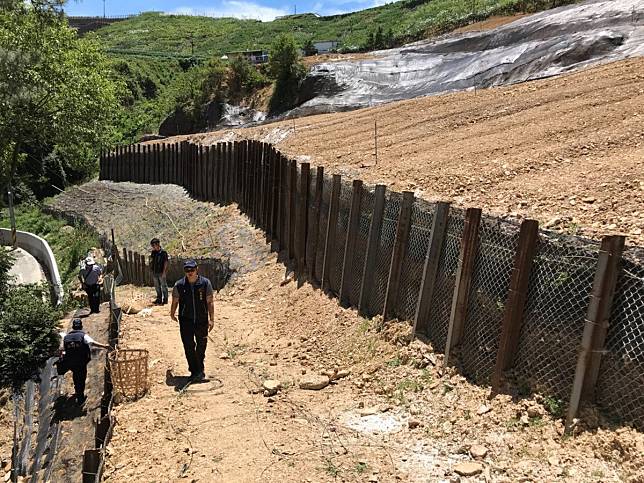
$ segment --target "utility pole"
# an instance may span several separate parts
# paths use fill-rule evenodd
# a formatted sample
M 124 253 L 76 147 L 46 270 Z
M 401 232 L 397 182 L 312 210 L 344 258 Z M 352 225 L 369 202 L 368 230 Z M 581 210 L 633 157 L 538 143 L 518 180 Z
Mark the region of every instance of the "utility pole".
M 106 18 L 106 0 L 103 0 L 103 18 Z

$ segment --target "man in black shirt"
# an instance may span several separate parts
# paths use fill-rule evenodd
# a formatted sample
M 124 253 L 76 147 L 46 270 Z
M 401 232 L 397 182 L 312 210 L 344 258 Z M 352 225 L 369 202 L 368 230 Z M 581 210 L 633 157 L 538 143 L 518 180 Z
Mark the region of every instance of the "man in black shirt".
M 179 306 L 179 323 L 181 337 L 192 381 L 202 381 L 205 377 L 204 362 L 208 336 L 214 325 L 214 313 L 213 290 L 211 283 L 207 278 L 199 275 L 197 265 L 194 260 L 189 260 L 184 263 L 185 277 L 178 280 L 173 289 L 173 297 L 170 312 L 171 319 L 177 322 L 176 310 Z
M 168 255 L 166 251 L 161 248 L 160 241 L 157 237 L 151 240 L 151 245 L 150 268 L 152 273 L 157 296 L 153 304 L 162 305 L 168 304 L 168 290 L 166 276 L 168 265 Z

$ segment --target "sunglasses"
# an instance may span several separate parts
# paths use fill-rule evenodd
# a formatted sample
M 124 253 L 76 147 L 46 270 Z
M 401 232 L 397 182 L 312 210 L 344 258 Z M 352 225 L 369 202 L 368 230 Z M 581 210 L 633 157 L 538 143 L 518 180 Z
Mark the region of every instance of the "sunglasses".
M 183 270 L 185 271 L 183 272 L 188 273 L 195 272 L 196 270 L 196 268 L 187 268 Z

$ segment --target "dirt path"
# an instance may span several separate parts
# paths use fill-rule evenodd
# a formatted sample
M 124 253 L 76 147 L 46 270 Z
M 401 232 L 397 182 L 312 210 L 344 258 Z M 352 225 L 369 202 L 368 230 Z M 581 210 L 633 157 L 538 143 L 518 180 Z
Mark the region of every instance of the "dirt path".
M 598 237 L 604 234 L 625 233 L 629 243 L 644 245 L 644 131 L 641 124 L 644 107 L 644 58 L 604 65 L 573 74 L 511 86 L 415 99 L 352 112 L 315 116 L 231 132 L 196 134 L 189 137 L 207 144 L 222 138 L 251 137 L 275 143 L 281 151 L 350 178 L 359 178 L 371 183 L 385 183 L 397 190 L 413 190 L 419 196 L 432 200 L 449 200 L 460 206 L 474 206 L 502 216 L 535 218 L 547 227 L 566 232 Z M 378 157 L 376 165 L 374 144 L 374 121 L 378 122 Z
M 308 482 L 345 481 L 393 482 L 455 481 L 458 465 L 469 461 L 480 474 L 463 481 L 642 481 L 644 436 L 624 427 L 617 432 L 597 427 L 572 439 L 562 439 L 562 424 L 545 410 L 539 398 L 512 401 L 509 395 L 487 400 L 488 389 L 470 385 L 450 369 L 441 367 L 441 356 L 431 355 L 431 348 L 418 340 L 408 346 L 408 325 L 395 323 L 376 331 L 378 320 L 366 321 L 310 286 L 278 285 L 284 269 L 273 259 L 269 265 L 237 279 L 216 297 L 217 324 L 208 347 L 206 366 L 211 382 L 192 386 L 182 394 L 176 391 L 187 371 L 176 324 L 169 319 L 166 308 L 154 307 L 150 317 L 125 316 L 121 344 L 150 350 L 151 392 L 144 399 L 116 407 L 117 426 L 107 454 L 106 481 L 137 481 Z M 299 380 L 333 367 L 350 370 L 352 374 L 319 391 L 299 390 Z M 266 378 L 280 380 L 284 388 L 271 398 L 253 393 Z M 119 298 L 151 299 L 152 292 L 123 286 L 118 293 Z

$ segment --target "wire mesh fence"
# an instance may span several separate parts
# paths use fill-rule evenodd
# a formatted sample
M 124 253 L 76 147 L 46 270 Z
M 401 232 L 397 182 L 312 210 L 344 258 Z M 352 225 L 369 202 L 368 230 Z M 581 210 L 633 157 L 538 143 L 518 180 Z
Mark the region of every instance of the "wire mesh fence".
M 339 294 L 341 283 L 345 248 L 351 203 L 352 195 L 352 187 L 350 183 L 342 182 L 340 191 L 337 222 L 336 226 L 335 237 L 332 244 L 333 255 L 329 275 L 329 287 L 334 294 Z
M 453 295 L 458 267 L 460 247 L 464 226 L 464 214 L 463 210 L 452 209 L 449 216 L 446 230 L 446 234 L 439 261 L 434 292 L 431 302 L 429 316 L 426 325 L 426 334 L 432 343 L 434 350 L 440 352 L 444 352 L 447 340 L 448 329 Z
M 400 320 L 412 320 L 415 315 L 424 266 L 425 258 L 428 248 L 432 225 L 434 205 L 417 199 L 412 206 L 409 235 L 402 264 L 400 284 L 394 313 Z
M 597 263 L 598 245 L 588 245 L 582 253 L 579 247 L 541 236 L 532 268 L 519 343 L 514 363 L 514 371 L 519 387 L 525 391 L 536 391 L 552 395 L 564 400 L 569 397 L 574 377 L 577 358 Z
M 368 189 L 363 190 L 360 208 L 360 216 L 358 224 L 358 228 L 352 261 L 353 265 L 350 269 L 352 273 L 351 284 L 349 295 L 349 302 L 354 307 L 358 306 L 363 277 L 364 266 L 370 228 L 372 220 L 374 201 L 375 199 L 373 190 Z
M 518 240 L 518 230 L 516 226 L 498 222 L 488 219 L 482 219 L 479 233 L 477 254 L 468 301 L 467 315 L 463 330 L 463 339 L 460 350 L 461 359 L 464 373 L 479 383 L 489 383 L 495 365 L 501 331 L 503 315 L 508 292 L 511 273 Z
M 376 256 L 376 261 L 373 279 L 364 281 L 369 287 L 369 302 L 367 308 L 367 313 L 371 315 L 380 314 L 383 312 L 388 280 L 396 233 L 397 222 L 400 210 L 401 202 L 401 194 L 392 192 L 388 196 L 385 203 L 382 224 Z
M 597 386 L 597 401 L 611 416 L 622 419 L 633 424 L 636 428 L 644 428 L 644 267 L 628 260 L 623 260 L 622 268 L 617 285 L 604 352 L 602 358 Z

